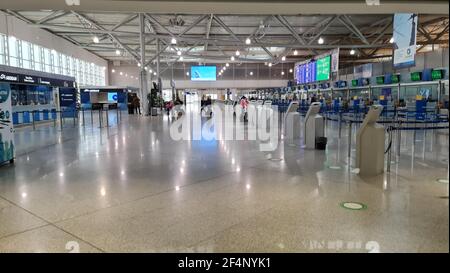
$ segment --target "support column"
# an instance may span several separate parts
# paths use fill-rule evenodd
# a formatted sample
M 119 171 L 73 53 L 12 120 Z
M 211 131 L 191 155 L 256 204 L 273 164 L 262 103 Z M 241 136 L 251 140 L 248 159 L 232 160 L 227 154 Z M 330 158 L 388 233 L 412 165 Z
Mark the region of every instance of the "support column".
M 143 112 L 143 115 L 148 115 L 149 113 L 149 103 L 151 104 L 151 100 L 150 102 L 147 101 L 148 87 L 147 77 L 147 73 L 145 69 L 145 27 L 144 14 L 140 13 L 139 15 L 140 29 L 140 63 L 141 63 L 140 70 L 140 80 L 141 108 Z
M 157 76 L 158 92 L 161 99 L 162 99 L 162 82 L 160 72 L 160 54 L 158 54 L 157 59 Z M 160 52 L 161 46 L 161 42 L 159 38 L 158 37 L 156 41 L 157 43 L 157 52 Z M 162 109 L 162 105 L 160 105 L 161 111 Z

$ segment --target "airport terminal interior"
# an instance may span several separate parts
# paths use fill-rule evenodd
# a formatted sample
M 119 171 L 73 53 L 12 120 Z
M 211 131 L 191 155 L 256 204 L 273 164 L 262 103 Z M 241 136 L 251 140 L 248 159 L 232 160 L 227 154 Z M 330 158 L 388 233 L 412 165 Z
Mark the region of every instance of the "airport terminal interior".
M 165 252 L 328 252 L 449 252 L 449 1 L 344 1 L 337 3 L 314 1 L 165 1 L 94 0 L 90 1 L 7 1 L 0 2 L 0 252 Z

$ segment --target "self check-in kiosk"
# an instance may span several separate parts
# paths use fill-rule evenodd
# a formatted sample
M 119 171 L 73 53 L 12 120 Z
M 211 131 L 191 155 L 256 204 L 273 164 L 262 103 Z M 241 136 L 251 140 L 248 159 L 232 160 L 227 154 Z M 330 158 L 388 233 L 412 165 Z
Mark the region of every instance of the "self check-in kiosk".
M 298 101 L 292 101 L 288 106 L 284 120 L 284 125 L 285 139 L 298 139 L 300 136 L 300 114 L 298 113 L 299 103 Z
M 314 149 L 315 147 L 316 138 L 320 137 L 324 137 L 324 118 L 319 114 L 321 105 L 320 102 L 313 102 L 310 106 L 307 113 L 305 117 L 304 136 L 304 141 L 305 147 L 310 149 Z
M 370 108 L 360 128 L 357 133 L 356 146 L 356 168 L 360 168 L 359 175 L 376 175 L 384 172 L 384 167 L 385 132 L 384 126 L 376 123 L 384 107 L 380 105 L 372 105 Z

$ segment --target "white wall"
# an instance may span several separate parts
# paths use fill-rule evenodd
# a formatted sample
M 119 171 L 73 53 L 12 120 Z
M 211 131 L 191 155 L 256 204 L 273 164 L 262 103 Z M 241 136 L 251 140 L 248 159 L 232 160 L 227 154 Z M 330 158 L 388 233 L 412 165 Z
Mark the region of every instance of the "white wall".
M 211 89 L 234 88 L 243 89 L 247 88 L 251 89 L 254 88 L 277 87 L 282 87 L 287 86 L 288 80 L 281 79 L 267 80 L 253 80 L 249 79 L 245 80 L 220 80 L 210 82 L 196 82 L 188 80 L 175 80 L 176 88 L 179 89 Z M 110 85 L 117 86 L 128 86 L 139 87 L 139 67 L 135 66 L 110 66 L 109 73 Z M 170 79 L 162 78 L 163 89 L 171 88 Z M 149 82 L 154 81 L 156 82 L 156 76 L 149 76 L 148 77 Z M 115 73 L 111 73 L 114 68 Z M 119 75 L 121 71 L 123 75 Z
M 97 65 L 106 67 L 108 70 L 108 63 L 107 61 L 88 51 L 73 44 L 68 41 L 53 34 L 45 30 L 28 26 L 27 23 L 12 16 L 0 11 L 0 32 L 9 36 L 13 36 L 21 40 L 40 45 L 47 48 L 55 50 L 66 55 L 81 59 L 85 61 L 92 62 Z M 108 77 L 108 73 L 106 73 L 106 85 L 109 81 Z

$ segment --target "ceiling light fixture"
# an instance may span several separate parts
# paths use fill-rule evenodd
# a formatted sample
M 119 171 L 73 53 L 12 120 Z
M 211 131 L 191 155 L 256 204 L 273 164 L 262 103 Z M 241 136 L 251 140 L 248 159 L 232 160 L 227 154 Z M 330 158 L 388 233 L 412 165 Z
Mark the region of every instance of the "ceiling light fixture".
M 180 55 L 182 54 L 180 50 L 178 50 L 177 53 L 178 56 L 182 56 Z
M 121 53 L 122 52 L 118 49 L 115 51 L 116 55 L 120 55 Z
M 321 36 L 318 40 L 318 44 L 323 44 L 324 42 L 324 40 Z
M 171 40 L 171 44 L 175 45 L 177 42 L 177 40 L 173 37 Z
M 99 43 L 99 38 L 96 36 L 93 37 L 93 42 L 95 43 Z
M 246 44 L 248 45 L 251 44 L 251 39 L 250 38 L 246 38 L 245 43 Z
M 350 50 L 350 55 L 354 55 L 355 54 L 355 50 L 353 49 Z
M 298 55 L 298 51 L 296 50 L 295 49 L 293 54 L 295 55 Z
M 226 63 L 226 67 L 229 67 L 229 63 Z
M 282 61 L 285 61 L 286 59 L 286 57 L 284 55 L 282 58 Z
M 236 50 L 235 55 L 237 56 L 241 55 L 240 54 L 239 50 Z
M 234 61 L 235 59 L 235 57 L 233 56 L 231 56 L 231 61 Z

